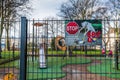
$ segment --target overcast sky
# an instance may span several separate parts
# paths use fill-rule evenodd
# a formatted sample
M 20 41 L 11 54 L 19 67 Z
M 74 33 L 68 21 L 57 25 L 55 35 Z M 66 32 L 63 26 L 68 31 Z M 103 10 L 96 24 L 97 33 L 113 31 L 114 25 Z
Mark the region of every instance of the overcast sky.
M 66 0 L 31 0 L 32 2 L 32 4 L 33 10 L 31 14 L 33 14 L 29 17 L 31 18 L 40 19 L 46 18 L 44 17 L 52 16 L 56 17 L 58 15 L 56 15 L 59 11 L 60 6 L 62 3 L 68 1 Z

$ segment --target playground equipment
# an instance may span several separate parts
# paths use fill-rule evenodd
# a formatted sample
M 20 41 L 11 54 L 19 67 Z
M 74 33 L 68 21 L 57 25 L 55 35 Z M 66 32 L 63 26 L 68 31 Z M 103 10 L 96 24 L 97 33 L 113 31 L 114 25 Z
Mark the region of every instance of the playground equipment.
M 60 36 L 57 36 L 55 40 L 55 43 L 57 47 L 61 50 L 65 51 L 66 49 L 65 41 L 64 37 Z
M 8 73 L 4 75 L 3 80 L 16 80 L 15 77 L 16 76 L 12 73 Z
M 108 56 L 112 57 L 113 55 L 113 54 L 112 50 L 109 50 Z
M 39 23 L 34 23 L 34 26 L 39 27 L 45 25 L 49 25 L 46 23 L 41 23 L 37 22 Z
M 42 43 L 40 44 L 40 48 L 39 48 L 39 66 L 40 68 L 46 68 L 46 58 L 45 58 L 45 53 L 47 53 L 45 52 L 45 49 L 46 48 L 45 45 L 47 45 L 44 43 L 45 42 L 45 37 L 43 37 L 43 39 L 42 39 Z M 48 23 L 40 23 L 40 22 L 34 23 L 33 25 L 37 27 L 43 27 L 44 25 L 48 25 Z M 44 33 L 44 35 L 47 35 Z M 43 35 L 42 35 L 43 36 Z M 36 39 L 37 40 L 37 39 Z M 36 41 L 37 42 L 37 41 Z
M 102 54 L 105 55 L 105 50 L 106 49 L 102 48 Z
M 45 37 L 43 37 L 43 39 L 42 39 L 42 43 L 40 44 L 40 48 L 39 48 L 39 66 L 40 68 L 46 68 L 46 60 L 45 60 L 46 58 L 45 58 L 45 54 L 46 52 L 45 52 L 45 49 L 46 47 L 45 46 L 46 44 L 43 43 L 47 43 L 45 42 Z M 36 26 L 36 27 L 43 27 L 44 25 L 48 25 L 48 23 L 40 23 L 40 22 L 34 23 L 34 26 Z M 45 34 L 47 34 L 47 33 L 43 33 L 42 36 L 44 35 L 45 36 Z M 35 40 L 33 39 L 33 40 Z M 33 30 L 34 31 L 34 30 Z M 34 33 L 34 32 L 33 32 Z M 36 33 L 37 34 L 37 33 Z M 37 39 L 36 39 L 37 40 Z M 33 41 L 34 42 L 34 41 Z M 37 41 L 36 42 L 37 42 Z
M 40 68 L 46 68 L 46 64 L 45 55 L 44 46 L 45 46 L 43 42 L 41 45 L 40 43 L 39 54 L 39 64 Z

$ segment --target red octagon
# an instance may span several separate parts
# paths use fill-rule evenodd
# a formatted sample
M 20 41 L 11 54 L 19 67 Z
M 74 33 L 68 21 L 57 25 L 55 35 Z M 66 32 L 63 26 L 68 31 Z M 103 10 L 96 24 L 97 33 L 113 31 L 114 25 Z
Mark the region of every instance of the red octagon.
M 69 22 L 66 26 L 66 32 L 69 34 L 76 34 L 78 32 L 79 26 L 77 23 L 72 21 L 73 22 Z

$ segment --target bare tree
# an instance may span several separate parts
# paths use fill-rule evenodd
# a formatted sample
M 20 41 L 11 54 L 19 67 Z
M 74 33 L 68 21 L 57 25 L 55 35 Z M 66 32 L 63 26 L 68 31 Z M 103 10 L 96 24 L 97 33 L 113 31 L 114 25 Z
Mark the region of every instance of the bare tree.
M 95 16 L 96 12 L 95 14 L 96 11 L 100 11 L 104 10 L 105 12 L 104 8 L 105 10 L 105 6 L 103 9 L 103 6 L 99 6 L 101 5 L 97 4 L 101 2 L 98 0 L 70 0 L 66 3 L 63 3 L 60 8 L 60 12 L 59 16 L 64 17 L 62 18 L 75 19 L 90 19 L 97 16 L 99 15 L 97 15 Z
M 51 37 L 54 43 L 52 43 L 55 47 L 56 51 L 57 50 L 57 46 L 53 44 L 55 44 L 55 38 L 58 36 L 63 36 L 64 37 L 65 36 L 64 29 L 64 21 L 60 20 L 58 20 L 58 18 L 53 17 L 49 17 L 44 19 L 45 20 L 49 23 L 47 23 L 48 25 L 48 36 Z
M 8 33 L 11 26 L 12 26 L 13 22 L 10 21 L 14 21 L 19 15 L 18 9 L 19 10 L 20 8 L 22 12 L 24 9 L 25 8 L 21 7 L 26 5 L 24 4 L 30 0 L 19 1 L 17 0 L 0 0 L 0 54 L 1 52 L 1 40 L 3 32 L 3 29 L 5 29 L 7 33 L 7 44 L 6 42 L 7 46 L 7 47 L 9 51 L 9 39 L 8 41 L 9 35 L 8 34 L 10 33 Z
M 47 17 L 49 18 L 45 18 L 43 19 L 49 23 L 47 23 L 48 25 L 49 34 L 51 34 L 48 36 L 52 35 L 50 36 L 54 37 L 58 35 L 60 35 L 64 36 L 64 21 L 57 19 L 59 18 L 51 17 Z

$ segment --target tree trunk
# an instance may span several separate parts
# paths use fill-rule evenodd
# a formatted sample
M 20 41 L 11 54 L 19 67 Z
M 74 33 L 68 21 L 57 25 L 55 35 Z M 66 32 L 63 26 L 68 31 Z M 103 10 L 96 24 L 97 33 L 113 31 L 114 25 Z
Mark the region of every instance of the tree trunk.
M 0 27 L 0 58 L 2 58 L 1 52 L 2 52 L 1 42 L 3 30 L 3 24 L 4 18 L 2 16 Z
M 69 46 L 69 57 L 72 57 L 73 53 L 73 46 Z
M 2 53 L 1 42 L 1 38 L 0 41 L 0 58 L 2 58 L 1 51 Z
M 8 30 L 6 30 L 7 35 L 6 42 L 6 50 L 10 51 L 10 46 L 9 35 Z

